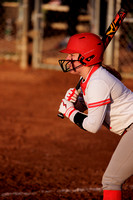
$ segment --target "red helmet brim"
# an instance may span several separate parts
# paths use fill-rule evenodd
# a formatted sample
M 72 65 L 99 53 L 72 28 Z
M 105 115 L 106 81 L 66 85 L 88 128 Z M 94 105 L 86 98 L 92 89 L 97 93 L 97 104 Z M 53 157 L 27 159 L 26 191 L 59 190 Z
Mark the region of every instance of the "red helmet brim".
M 77 53 L 76 51 L 66 48 L 64 49 L 59 51 L 59 52 L 64 53 L 70 54 Z

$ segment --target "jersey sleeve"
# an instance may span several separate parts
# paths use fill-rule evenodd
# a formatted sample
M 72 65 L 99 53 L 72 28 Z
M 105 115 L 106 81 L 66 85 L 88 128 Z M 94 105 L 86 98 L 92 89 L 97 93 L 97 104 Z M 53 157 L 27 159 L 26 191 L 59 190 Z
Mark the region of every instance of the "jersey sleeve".
M 86 89 L 86 102 L 88 109 L 88 114 L 86 118 L 84 119 L 83 124 L 83 128 L 89 131 L 94 133 L 98 131 L 103 123 L 106 113 L 107 106 L 110 102 L 111 104 L 110 94 L 110 90 L 107 84 L 107 83 L 102 80 L 92 80 L 88 85 Z
M 104 119 L 105 119 L 106 111 L 108 104 L 111 103 L 110 95 L 110 91 L 108 85 L 103 81 L 97 80 L 93 80 L 93 81 L 89 83 L 85 91 L 85 102 L 88 108 L 88 114 L 86 115 L 82 113 L 80 113 L 80 127 L 90 132 L 95 133 L 98 131 L 103 123 Z M 78 112 L 77 112 L 73 119 L 73 122 L 76 118 L 76 125 L 78 121 L 76 115 L 79 115 Z M 83 116 L 83 117 L 81 116 L 82 114 Z M 81 120 L 82 121 L 82 125 L 81 122 Z M 82 120 L 81 119 L 82 117 Z

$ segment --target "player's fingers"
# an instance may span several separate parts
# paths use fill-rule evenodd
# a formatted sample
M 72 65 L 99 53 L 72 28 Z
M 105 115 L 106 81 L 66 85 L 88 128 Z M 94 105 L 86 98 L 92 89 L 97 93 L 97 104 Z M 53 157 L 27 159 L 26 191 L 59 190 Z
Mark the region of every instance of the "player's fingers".
M 69 100 L 73 103 L 75 103 L 77 101 L 77 97 L 73 97 Z
M 65 99 L 71 102 L 75 103 L 79 94 L 79 91 L 74 88 L 70 88 L 67 92 L 65 96 Z

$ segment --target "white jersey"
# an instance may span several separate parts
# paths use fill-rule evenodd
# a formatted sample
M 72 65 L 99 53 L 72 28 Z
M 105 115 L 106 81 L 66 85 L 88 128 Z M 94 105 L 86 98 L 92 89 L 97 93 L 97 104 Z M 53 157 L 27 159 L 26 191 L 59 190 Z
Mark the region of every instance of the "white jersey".
M 94 66 L 90 71 L 85 81 L 81 83 L 81 86 L 85 103 L 88 109 L 88 114 L 86 118 L 84 120 L 82 125 L 84 129 L 94 133 L 98 131 L 102 125 L 103 124 L 113 132 L 120 135 L 124 132 L 125 128 L 127 128 L 132 122 L 133 124 L 133 92 L 127 88 L 124 84 L 105 69 L 101 67 Z M 72 117 L 73 118 L 77 111 L 74 111 L 74 112 L 71 117 L 72 122 L 73 121 Z

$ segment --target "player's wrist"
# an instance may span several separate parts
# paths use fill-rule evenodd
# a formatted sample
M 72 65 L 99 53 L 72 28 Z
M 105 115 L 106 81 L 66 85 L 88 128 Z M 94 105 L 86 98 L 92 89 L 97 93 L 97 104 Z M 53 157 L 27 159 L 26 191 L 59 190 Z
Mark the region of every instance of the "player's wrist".
M 74 118 L 77 112 L 78 114 L 79 111 L 75 109 L 71 114 L 69 118 L 71 122 L 72 121 L 74 124 Z
M 69 107 L 66 111 L 64 115 L 68 118 L 70 118 L 70 117 L 72 114 L 76 109 L 72 106 L 70 107 Z

